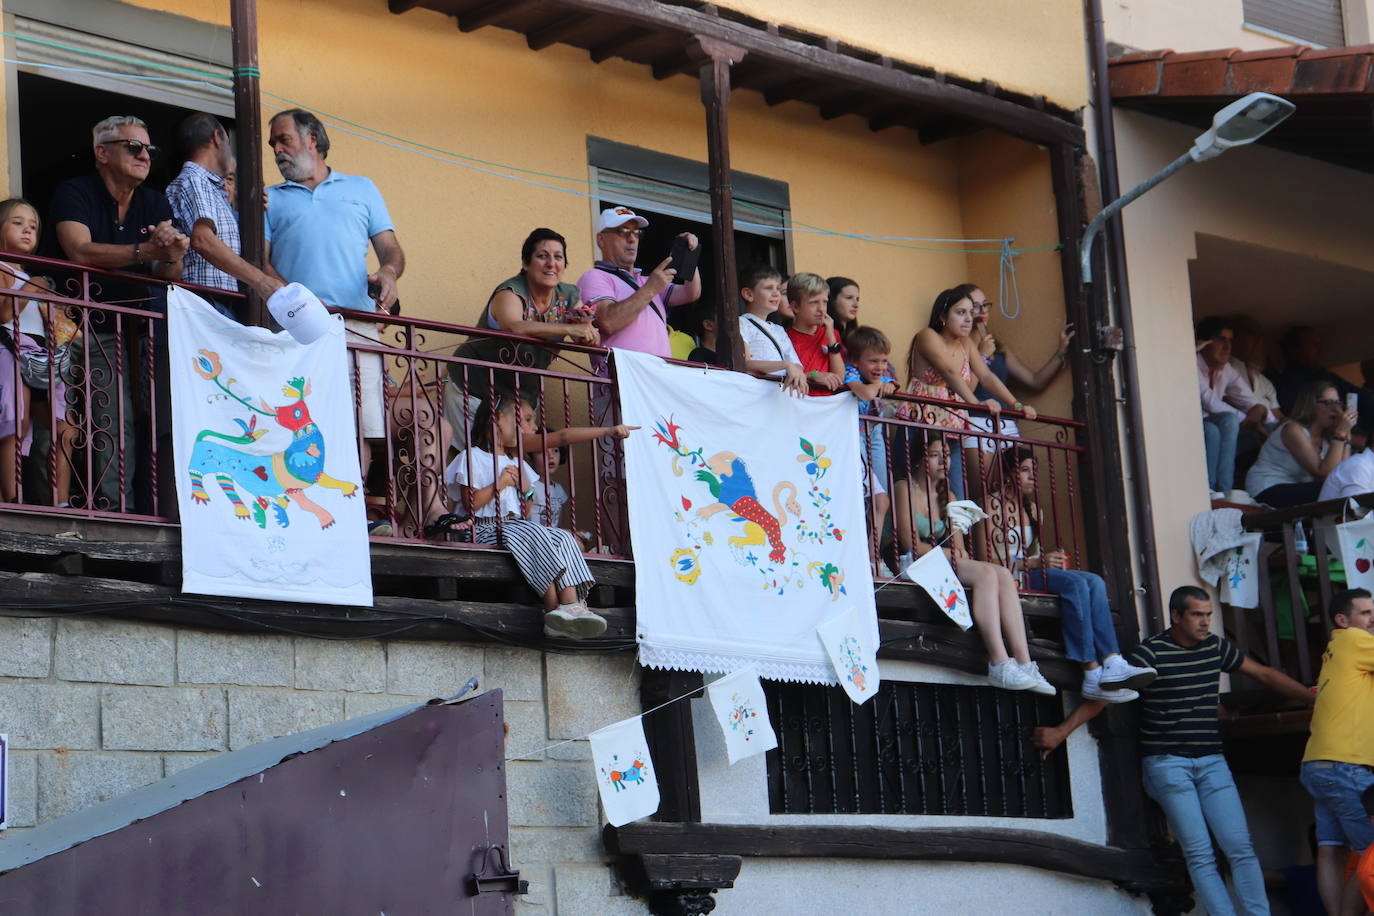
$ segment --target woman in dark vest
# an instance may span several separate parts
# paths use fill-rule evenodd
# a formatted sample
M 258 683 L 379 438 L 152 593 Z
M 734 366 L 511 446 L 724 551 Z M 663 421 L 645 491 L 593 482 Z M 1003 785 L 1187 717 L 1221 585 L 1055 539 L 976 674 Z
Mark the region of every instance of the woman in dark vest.
M 578 286 L 561 281 L 567 265 L 565 238 L 547 227 L 530 232 L 521 248 L 521 272 L 496 286 L 475 325 L 479 328 L 503 331 L 547 342 L 545 346 L 499 338 L 473 338 L 458 347 L 453 356 L 538 369 L 547 368 L 557 350 L 555 344 L 565 341 L 596 346 L 601 338 L 591 322 L 596 313 L 581 304 Z M 446 413 L 453 429 L 456 449 L 465 447 L 468 430 L 480 402 L 488 401 L 493 382 L 498 391 L 513 393 L 517 385 L 531 399 L 538 399 L 540 376 L 526 373 L 517 379 L 516 373 L 450 362 L 449 373 L 452 386 L 448 393 Z

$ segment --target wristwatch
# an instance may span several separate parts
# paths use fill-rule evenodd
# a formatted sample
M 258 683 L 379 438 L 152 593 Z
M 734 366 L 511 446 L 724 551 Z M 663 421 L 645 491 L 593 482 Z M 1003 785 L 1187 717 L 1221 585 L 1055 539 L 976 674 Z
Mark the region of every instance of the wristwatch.
M 829 354 L 836 354 L 840 352 L 842 348 L 842 344 L 838 341 L 825 347 L 825 352 Z

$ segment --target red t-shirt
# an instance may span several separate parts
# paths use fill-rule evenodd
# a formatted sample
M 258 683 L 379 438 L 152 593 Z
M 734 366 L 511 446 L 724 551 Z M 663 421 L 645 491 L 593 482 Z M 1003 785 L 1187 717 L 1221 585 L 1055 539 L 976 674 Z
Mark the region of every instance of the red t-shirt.
M 810 334 L 803 333 L 791 327 L 787 328 L 788 337 L 792 342 L 804 371 L 808 373 L 812 371 L 831 372 L 829 355 L 826 351 L 826 329 L 824 325 L 820 325 Z M 835 393 L 821 388 L 811 387 L 808 392 L 811 396 L 828 395 Z

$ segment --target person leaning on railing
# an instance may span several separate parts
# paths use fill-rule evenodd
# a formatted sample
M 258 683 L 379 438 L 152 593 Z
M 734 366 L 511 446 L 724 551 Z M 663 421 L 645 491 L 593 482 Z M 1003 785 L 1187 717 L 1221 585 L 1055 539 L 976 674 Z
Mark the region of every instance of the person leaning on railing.
M 607 621 L 589 609 L 585 600 L 594 581 L 577 541 L 570 532 L 540 522 L 537 495 L 544 482 L 521 453 L 552 448 L 561 443 L 609 435 L 622 440 L 632 432 L 631 427 L 565 429 L 552 434 L 536 432 L 532 405 L 519 396 L 498 391 L 478 408 L 469 445 L 454 458 L 444 473 L 454 505 L 474 518 L 473 536 L 476 543 L 503 547 L 511 552 L 524 578 L 544 603 L 544 634 L 582 640 L 603 634 Z
M 70 504 L 71 456 L 75 430 L 68 421 L 68 393 L 61 359 L 80 332 L 62 308 L 15 295 L 0 297 L 0 325 L 4 326 L 5 347 L 0 350 L 0 492 L 8 502 L 18 498 L 17 454 L 28 455 L 33 437 L 33 419 L 41 425 L 47 416 L 53 417 L 48 447 L 58 449 L 51 494 L 53 507 L 66 508 Z M 0 249 L 32 255 L 41 235 L 41 220 L 35 206 L 20 197 L 0 202 Z M 52 292 L 49 279 L 30 277 L 19 262 L 0 262 L 0 284 L 19 293 L 27 290 Z
M 906 393 L 921 398 L 956 400 L 985 407 L 994 417 L 1000 413 L 1003 400 L 1024 413 L 1027 419 L 1036 419 L 1035 409 L 1016 400 L 985 362 L 973 343 L 974 313 L 971 296 L 978 290 L 972 283 L 941 291 L 932 305 L 928 325 L 914 336 L 910 344 L 907 363 L 908 381 Z M 968 412 L 962 410 L 926 404 L 901 404 L 896 413 L 897 417 L 964 433 L 970 428 Z M 952 494 L 961 500 L 965 495 L 962 446 L 951 451 L 949 471 Z M 906 464 L 905 441 L 900 436 L 893 450 L 894 474 L 904 480 Z M 994 396 L 980 402 L 974 391 L 975 379 Z
M 331 144 L 325 126 L 310 112 L 293 108 L 275 115 L 269 123 L 269 143 L 284 181 L 267 189 L 268 205 L 265 223 L 265 255 L 272 269 L 283 280 L 302 284 L 328 305 L 367 312 L 389 312 L 398 301 L 397 282 L 405 269 L 405 257 L 381 193 L 369 178 L 338 172 L 326 163 Z M 360 429 L 367 444 L 362 454 L 362 474 L 367 482 L 369 466 L 386 433 L 382 355 L 354 350 L 349 357 L 350 384 L 357 385 Z M 375 343 L 381 340 L 381 325 L 372 320 L 344 319 L 350 340 Z M 392 520 L 382 516 L 368 522 L 370 534 L 391 535 Z M 368 490 L 369 513 L 376 514 L 390 510 L 376 503 L 383 496 Z M 380 265 L 369 275 L 366 255 L 370 243 Z
M 542 341 L 544 345 L 517 342 L 506 339 L 473 337 L 455 349 L 454 357 L 540 369 L 547 368 L 558 349 L 552 345 L 565 341 L 587 345 L 599 345 L 601 336 L 592 322 L 596 312 L 581 304 L 581 292 L 576 284 L 561 282 L 567 265 L 566 239 L 555 230 L 539 227 L 530 232 L 520 247 L 520 272 L 496 285 L 474 326 L 516 334 Z M 538 398 L 541 378 L 538 374 L 518 374 L 460 363 L 449 363 L 444 409 L 454 435 L 454 448 L 464 448 L 478 407 L 490 399 L 493 377 L 498 393 L 511 396 L 518 388 L 527 397 Z
M 989 559 L 1007 564 L 1014 572 L 1026 572 L 1030 588 L 1053 593 L 1060 598 L 1060 620 L 1065 655 L 1082 666 L 1084 677 L 1081 690 L 1083 698 L 1111 703 L 1125 703 L 1139 698 L 1135 689 L 1149 685 L 1156 677 L 1155 668 L 1129 665 L 1119 650 L 1104 580 L 1095 573 L 1069 568 L 1070 556 L 1060 547 L 1044 550 L 1041 543 L 1042 517 L 1035 500 L 1036 462 L 1030 447 L 1013 445 L 1000 452 L 1002 492 L 993 492 L 988 499 L 988 538 L 992 552 Z
M 1296 398 L 1285 422 L 1267 438 L 1246 478 L 1246 489 L 1256 500 L 1277 508 L 1293 507 L 1316 501 L 1319 497 L 1324 479 L 1351 454 L 1350 433 L 1356 417 L 1356 410 L 1346 410 L 1336 388 L 1328 383 L 1320 381 L 1308 385 Z
M 174 227 L 172 209 L 164 194 L 144 185 L 158 147 L 151 145 L 145 123 L 134 116 L 110 116 L 92 128 L 95 172 L 62 182 L 55 191 L 49 214 L 65 259 L 96 268 L 143 274 L 161 280 L 180 280 L 190 239 Z M 86 443 L 95 478 L 87 483 L 87 508 L 114 510 L 134 508 L 134 478 L 139 466 L 151 456 L 150 447 L 169 455 L 171 421 L 168 385 L 156 385 L 159 444 L 137 434 L 134 391 L 146 405 L 147 371 L 142 335 L 128 318 L 117 324 L 114 315 L 93 310 L 82 318 L 90 322 L 77 363 L 81 368 L 80 389 L 90 389 L 85 400 Z M 161 289 L 106 277 L 91 285 L 93 300 L 161 311 L 165 308 Z M 160 465 L 169 471 L 159 485 L 162 512 L 176 511 L 171 461 Z M 156 377 L 167 379 L 166 346 L 156 346 Z M 142 493 L 139 508 L 151 512 L 151 501 Z

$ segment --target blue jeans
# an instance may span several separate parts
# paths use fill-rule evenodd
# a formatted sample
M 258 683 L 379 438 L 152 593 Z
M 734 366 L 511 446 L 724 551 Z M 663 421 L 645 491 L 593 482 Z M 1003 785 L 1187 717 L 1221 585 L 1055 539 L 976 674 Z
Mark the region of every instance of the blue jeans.
M 1098 662 L 1107 656 L 1119 652 L 1104 580 L 1095 573 L 1071 569 L 1051 569 L 1047 570 L 1032 570 L 1029 574 L 1030 588 L 1050 592 L 1061 598 L 1061 628 L 1065 652 L 1069 659 L 1079 662 Z
M 1230 865 L 1235 890 L 1246 916 L 1270 913 L 1259 862 L 1254 852 L 1239 795 L 1224 757 L 1219 754 L 1195 758 L 1166 755 L 1145 756 L 1142 760 L 1143 782 L 1146 793 L 1163 807 L 1169 826 L 1184 853 L 1189 873 L 1200 901 L 1210 916 L 1234 916 L 1236 911 L 1214 861 L 1211 836 L 1215 837 Z
M 1317 760 L 1302 762 L 1300 780 L 1314 800 L 1318 822 L 1336 820 L 1344 836 L 1344 844 L 1357 853 L 1374 843 L 1374 826 L 1361 801 L 1361 796 L 1374 782 L 1374 771 L 1362 766 L 1334 761 Z
M 1209 488 L 1213 491 L 1227 492 L 1233 488 L 1236 448 L 1241 418 L 1237 414 L 1226 413 L 1203 416 L 1203 426 Z

